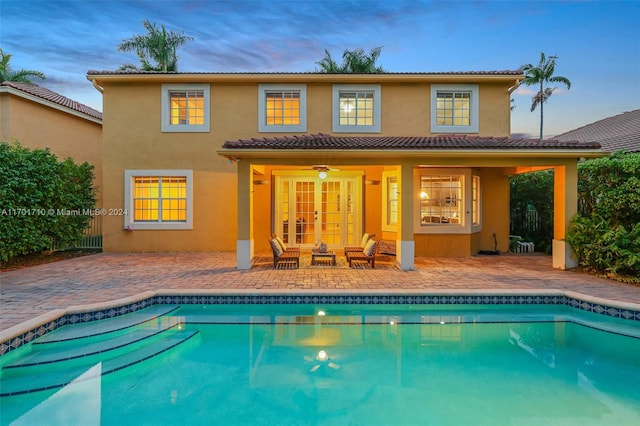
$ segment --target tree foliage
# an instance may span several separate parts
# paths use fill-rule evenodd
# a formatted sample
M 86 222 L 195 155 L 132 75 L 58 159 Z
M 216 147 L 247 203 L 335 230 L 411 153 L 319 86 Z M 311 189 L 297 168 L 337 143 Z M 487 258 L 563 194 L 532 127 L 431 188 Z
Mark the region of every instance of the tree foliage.
M 640 277 L 640 154 L 617 152 L 611 156 L 587 161 L 579 166 L 578 190 L 579 194 L 579 214 L 572 220 L 567 237 L 581 265 L 592 268 L 597 272 L 636 277 Z
M 183 32 L 167 31 L 163 23 L 159 29 L 156 24 L 144 19 L 143 24 L 148 34 L 136 35 L 124 40 L 118 46 L 118 50 L 122 52 L 131 52 L 135 51 L 139 58 L 141 65 L 141 69 L 132 64 L 126 64 L 120 67 L 121 70 L 137 70 L 171 72 L 176 72 L 178 59 L 177 52 L 177 48 L 189 41 L 195 40 L 193 37 L 187 36 Z
M 531 111 L 533 112 L 540 105 L 540 139 L 543 139 L 543 105 L 551 96 L 557 87 L 545 87 L 550 83 L 563 83 L 569 90 L 571 87 L 571 82 L 565 77 L 554 75 L 556 63 L 558 56 L 552 56 L 546 57 L 544 53 L 541 53 L 541 57 L 539 63 L 535 66 L 531 64 L 524 64 L 521 68 L 525 76 L 521 84 L 532 86 L 537 86 L 538 90 L 532 99 Z
M 343 73 L 357 73 L 372 74 L 385 72 L 381 66 L 377 66 L 376 62 L 381 53 L 382 47 L 376 47 L 371 49 L 368 56 L 362 48 L 357 48 L 353 50 L 345 50 L 343 53 L 343 60 L 340 65 L 332 58 L 328 50 L 325 49 L 325 56 L 321 61 L 315 62 L 319 67 L 318 71 L 324 73 L 330 73 L 334 74 Z
M 0 142 L 0 261 L 5 262 L 16 256 L 42 251 L 53 244 L 70 245 L 79 239 L 88 226 L 91 215 L 86 213 L 95 207 L 96 200 L 93 185 L 93 166 L 88 163 L 77 164 L 70 158 L 60 161 L 47 149 L 28 149 L 17 143 Z
M 32 78 L 36 78 L 42 80 L 46 79 L 45 74 L 39 71 L 21 69 L 17 71 L 14 71 L 11 66 L 10 61 L 13 55 L 4 53 L 0 47 L 0 82 L 8 81 L 26 83 L 33 83 Z
M 512 233 L 521 236 L 524 240 L 534 242 L 537 250 L 550 253 L 553 237 L 554 194 L 553 196 L 554 177 L 553 170 L 543 170 L 514 176 L 510 181 L 510 197 L 512 221 Z M 517 220 L 518 216 L 525 215 L 527 211 L 534 211 L 537 216 L 536 226 L 525 224 Z

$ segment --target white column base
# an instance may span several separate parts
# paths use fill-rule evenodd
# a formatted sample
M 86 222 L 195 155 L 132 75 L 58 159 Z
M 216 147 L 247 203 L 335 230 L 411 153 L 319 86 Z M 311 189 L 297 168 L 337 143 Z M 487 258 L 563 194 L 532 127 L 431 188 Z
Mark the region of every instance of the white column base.
M 553 260 L 553 268 L 564 270 L 576 268 L 578 266 L 578 262 L 573 253 L 569 244 L 564 240 L 558 240 L 554 239 L 552 242 Z
M 237 247 L 236 251 L 237 261 L 237 270 L 247 270 L 251 269 L 253 257 L 254 257 L 254 240 L 237 240 Z
M 412 241 L 404 241 L 396 240 L 396 262 L 399 268 L 403 271 L 407 271 L 414 270 L 415 250 L 415 242 L 411 240 Z

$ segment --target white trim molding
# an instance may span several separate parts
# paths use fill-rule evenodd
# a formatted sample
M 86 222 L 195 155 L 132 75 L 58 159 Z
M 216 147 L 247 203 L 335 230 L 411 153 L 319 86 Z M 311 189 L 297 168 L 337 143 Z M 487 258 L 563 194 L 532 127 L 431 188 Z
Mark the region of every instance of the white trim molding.
M 456 133 L 460 134 L 469 133 L 479 133 L 479 86 L 476 84 L 431 84 L 431 111 L 430 115 L 431 133 Z M 438 92 L 444 92 L 459 93 L 463 92 L 470 93 L 469 118 L 469 125 L 437 125 L 437 98 Z
M 258 101 L 258 128 L 259 132 L 307 132 L 307 115 L 306 92 L 306 84 L 259 84 Z M 277 92 L 299 92 L 299 124 L 295 125 L 268 125 L 266 121 L 266 93 L 270 91 Z
M 333 84 L 332 112 L 332 130 L 336 133 L 379 133 L 381 130 L 381 85 L 377 84 L 366 85 L 364 84 Z M 341 109 L 340 100 L 340 92 L 372 92 L 373 96 L 372 125 L 340 125 L 340 113 Z
M 161 122 L 161 132 L 182 132 L 186 133 L 193 132 L 210 132 L 210 85 L 206 84 L 163 84 L 161 87 L 161 98 L 162 106 L 161 111 L 162 115 Z M 203 93 L 204 107 L 204 122 L 202 125 L 187 124 L 171 124 L 170 121 L 171 112 L 170 107 L 170 93 L 174 91 L 200 91 Z
M 124 195 L 124 230 L 189 230 L 193 229 L 193 170 L 125 170 Z M 135 222 L 133 214 L 134 207 L 133 198 L 134 198 L 133 183 L 135 177 L 182 177 L 186 178 L 186 220 L 178 222 L 163 222 L 159 220 L 158 222 Z

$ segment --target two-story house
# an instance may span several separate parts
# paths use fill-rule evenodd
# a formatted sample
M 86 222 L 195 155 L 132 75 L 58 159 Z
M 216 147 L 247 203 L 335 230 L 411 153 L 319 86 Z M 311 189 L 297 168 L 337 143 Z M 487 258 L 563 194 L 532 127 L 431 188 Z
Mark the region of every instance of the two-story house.
M 103 220 L 104 251 L 236 251 L 238 269 L 250 269 L 255 252 L 268 251 L 268 237 L 275 231 L 289 243 L 310 248 L 320 239 L 332 247 L 358 244 L 364 232 L 375 233 L 377 237 L 396 241 L 396 259 L 401 270 L 413 269 L 415 256 L 470 256 L 482 250 L 509 249 L 509 175 L 543 169 L 555 169 L 555 216 L 554 267 L 572 267 L 570 251 L 564 240 L 567 224 L 577 208 L 577 166 L 579 159 L 601 155 L 598 143 L 585 143 L 510 139 L 510 97 L 523 75 L 520 71 L 359 74 L 286 73 L 177 73 L 90 71 L 87 76 L 104 96 L 103 144 L 104 206 L 110 213 Z

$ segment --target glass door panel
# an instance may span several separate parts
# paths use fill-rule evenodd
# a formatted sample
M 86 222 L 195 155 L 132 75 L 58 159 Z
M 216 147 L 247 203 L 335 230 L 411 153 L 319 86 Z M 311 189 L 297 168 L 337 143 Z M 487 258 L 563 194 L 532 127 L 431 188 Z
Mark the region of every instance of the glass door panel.
M 315 174 L 311 176 L 289 175 L 276 174 L 275 210 L 276 229 L 286 243 L 311 248 L 320 240 L 333 247 L 337 247 L 345 245 L 353 245 L 360 242 L 361 234 L 361 219 L 362 213 L 358 207 L 361 203 L 358 182 L 361 182 L 360 177 L 337 177 L 321 180 Z
M 317 216 L 316 191 L 316 185 L 315 181 L 303 180 L 298 180 L 295 184 L 296 191 L 295 196 L 296 200 L 295 204 L 296 232 L 296 244 L 314 244 L 316 240 L 316 220 Z
M 340 245 L 342 242 L 342 230 L 341 226 L 343 222 L 343 216 L 342 212 L 344 209 L 341 205 L 341 181 L 323 181 L 321 185 L 321 215 L 319 216 L 320 224 L 320 230 L 319 239 L 330 245 Z

